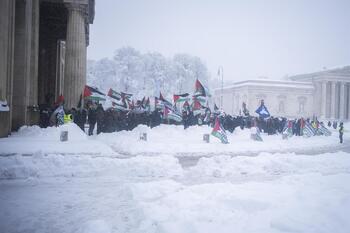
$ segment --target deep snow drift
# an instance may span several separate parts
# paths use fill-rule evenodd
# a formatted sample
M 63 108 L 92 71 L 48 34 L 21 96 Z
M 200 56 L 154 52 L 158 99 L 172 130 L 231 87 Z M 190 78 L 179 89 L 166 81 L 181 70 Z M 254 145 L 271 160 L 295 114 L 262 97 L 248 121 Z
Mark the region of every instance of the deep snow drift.
M 283 141 L 280 135 L 274 136 L 263 135 L 264 142 L 250 141 L 250 130 L 238 130 L 233 134 L 228 134 L 230 145 L 224 145 L 212 136 L 209 144 L 202 141 L 203 134 L 212 131 L 207 127 L 193 127 L 185 131 L 182 127 L 172 126 L 162 126 L 151 129 L 141 126 L 130 132 L 122 132 L 88 137 L 72 123 L 58 128 L 40 129 L 36 127 L 25 127 L 8 138 L 0 139 L 0 226 L 1 232 L 13 233 L 18 232 L 89 233 L 132 232 L 163 233 L 184 232 L 268 232 L 343 233 L 350 231 L 350 186 L 347 182 L 350 178 L 350 152 L 325 153 L 329 150 L 335 151 L 341 149 L 349 151 L 347 134 L 344 146 L 339 146 L 336 131 L 331 137 L 293 138 Z M 182 166 L 181 157 L 196 156 L 198 161 L 192 166 Z M 59 135 L 62 130 L 69 131 L 69 142 L 59 142 Z M 148 141 L 139 141 L 139 134 L 146 132 L 148 136 Z M 316 151 L 307 155 L 300 153 L 303 151 Z M 271 153 L 274 151 L 281 151 L 284 153 Z
M 17 154 L 34 154 L 38 153 L 49 154 L 67 154 L 78 155 L 80 154 L 98 156 L 125 157 L 139 155 L 155 155 L 170 154 L 178 156 L 200 156 L 228 154 L 235 155 L 241 155 L 262 152 L 302 152 L 309 150 L 323 151 L 331 148 L 340 149 L 340 147 L 337 130 L 333 130 L 332 136 L 316 136 L 309 138 L 297 137 L 293 137 L 287 140 L 282 140 L 282 135 L 276 135 L 268 136 L 262 133 L 263 142 L 253 141 L 250 138 L 250 130 L 246 129 L 242 130 L 238 128 L 232 133 L 227 132 L 228 139 L 231 144 L 222 145 L 217 138 L 210 136 L 210 143 L 203 142 L 203 134 L 210 134 L 212 129 L 207 126 L 193 126 L 184 131 L 183 126 L 163 125 L 151 129 L 147 126 L 141 125 L 136 128 L 132 131 L 124 131 L 112 133 L 101 134 L 97 136 L 88 137 L 74 124 L 68 124 L 57 128 L 53 127 L 45 129 L 41 129 L 37 126 L 23 127 L 17 132 L 8 138 L 0 139 L 0 154 L 4 155 Z M 60 142 L 59 140 L 61 131 L 68 131 L 68 142 Z M 147 141 L 140 140 L 140 133 L 147 133 Z M 345 142 L 347 141 L 349 135 L 344 134 Z

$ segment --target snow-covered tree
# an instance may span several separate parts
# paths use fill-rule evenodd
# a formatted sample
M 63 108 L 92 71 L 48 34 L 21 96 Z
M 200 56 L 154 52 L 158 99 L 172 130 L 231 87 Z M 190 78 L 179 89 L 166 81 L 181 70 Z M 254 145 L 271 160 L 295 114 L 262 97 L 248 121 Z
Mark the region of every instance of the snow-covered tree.
M 195 80 L 199 79 L 204 85 L 208 85 L 209 75 L 206 65 L 197 57 L 185 54 L 180 54 L 176 55 L 172 58 L 165 58 L 162 54 L 154 52 L 143 54 L 131 47 L 125 47 L 116 50 L 113 59 L 104 58 L 97 61 L 89 60 L 87 74 L 88 80 L 88 84 L 95 86 L 102 90 L 106 91 L 110 88 L 118 91 L 122 91 L 132 93 L 138 98 L 145 96 L 158 96 L 160 91 L 170 98 L 173 93 L 193 93 Z

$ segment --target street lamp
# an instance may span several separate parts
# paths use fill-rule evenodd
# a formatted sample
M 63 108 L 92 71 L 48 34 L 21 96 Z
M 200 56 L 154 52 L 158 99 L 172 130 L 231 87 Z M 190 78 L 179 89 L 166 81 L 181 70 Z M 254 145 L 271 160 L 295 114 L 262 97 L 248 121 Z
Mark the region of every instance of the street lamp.
M 223 66 L 219 66 L 218 71 L 218 75 L 219 79 L 221 74 L 221 92 L 220 105 L 222 109 L 223 107 L 223 87 L 224 83 L 223 78 Z

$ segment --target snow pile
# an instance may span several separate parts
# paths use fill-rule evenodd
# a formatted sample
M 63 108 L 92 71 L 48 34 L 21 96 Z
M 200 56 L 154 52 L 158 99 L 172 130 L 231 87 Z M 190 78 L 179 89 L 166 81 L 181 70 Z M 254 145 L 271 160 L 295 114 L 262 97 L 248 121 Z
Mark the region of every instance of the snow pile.
M 184 233 L 211 232 L 230 233 L 234 231 L 238 233 L 253 232 L 306 232 L 310 233 L 347 232 L 350 228 L 348 217 L 350 213 L 350 187 L 344 184 L 344 180 L 349 180 L 350 174 L 344 174 L 325 176 L 317 174 L 311 174 L 306 176 L 296 175 L 284 177 L 279 180 L 272 180 L 259 183 L 255 182 L 249 182 L 241 184 L 235 184 L 226 182 L 185 186 L 173 181 L 167 181 L 135 184 L 132 189 L 135 199 L 139 201 L 146 217 L 139 227 L 139 232 L 162 232 L 173 233 L 180 232 Z
M 57 127 L 39 128 L 41 127 L 35 125 L 33 126 L 23 126 L 17 131 L 19 132 L 14 132 L 12 136 L 15 137 L 20 137 L 27 138 L 25 137 L 36 138 L 42 140 L 52 140 L 59 141 L 60 139 L 60 135 L 62 131 L 68 131 L 68 136 L 70 141 L 71 140 L 76 141 L 87 140 L 87 136 L 76 124 L 72 123 L 68 123 L 61 126 Z
M 339 173 L 350 173 L 350 157 L 348 153 L 342 152 L 335 153 L 328 153 L 315 156 L 297 155 L 292 153 L 282 154 L 261 153 L 257 156 L 252 157 L 248 156 L 239 156 L 235 157 L 227 156 L 218 156 L 207 158 L 201 158 L 196 166 L 189 168 L 188 175 L 192 177 L 205 177 L 226 178 L 224 179 L 231 178 L 252 177 L 264 178 L 279 175 L 291 175 L 296 173 L 300 174 L 311 173 L 320 173 L 324 175 Z
M 127 159 L 123 159 L 103 157 L 79 156 L 45 155 L 39 152 L 31 156 L 23 156 L 19 155 L 0 158 L 0 179 L 9 179 L 28 178 L 32 177 L 36 178 L 51 177 L 88 177 L 105 176 L 126 177 L 181 177 L 183 171 L 176 158 L 170 156 L 154 157 L 144 157 L 140 156 Z
M 212 136 L 210 138 L 210 143 L 203 142 L 203 134 L 211 134 L 212 128 L 205 126 L 195 126 L 184 130 L 183 126 L 167 125 L 161 125 L 152 129 L 141 124 L 132 131 L 125 131 L 108 134 L 102 134 L 97 137 L 97 140 L 106 143 L 119 153 L 132 155 L 143 154 L 173 154 L 177 156 L 185 155 L 188 156 L 202 156 L 208 154 L 212 154 L 219 155 L 223 153 L 238 155 L 242 153 L 255 153 L 263 151 L 275 152 L 290 151 L 302 151 L 306 149 L 310 150 L 315 149 L 320 150 L 331 147 L 339 147 L 339 141 L 338 136 L 335 132 L 331 137 L 321 136 L 317 136 L 309 138 L 297 137 L 293 137 L 288 140 L 282 140 L 282 135 L 274 135 L 268 136 L 262 133 L 263 142 L 255 141 L 251 140 L 250 136 L 251 132 L 247 129 L 242 130 L 238 127 L 232 134 L 227 132 L 228 139 L 230 144 L 223 145 L 218 139 Z M 140 133 L 147 133 L 147 141 L 139 141 Z
M 55 127 L 41 128 L 37 126 L 24 126 L 20 128 L 18 132 L 14 132 L 9 138 L 0 138 L 0 154 L 4 155 L 13 154 L 25 154 L 29 155 L 37 153 L 52 154 L 87 154 L 111 156 L 116 154 L 110 147 L 105 144 L 87 137 L 87 136 L 76 124 L 70 123 L 69 124 L 65 124 L 59 127 Z M 68 141 L 64 142 L 60 142 L 60 135 L 62 131 L 68 131 Z

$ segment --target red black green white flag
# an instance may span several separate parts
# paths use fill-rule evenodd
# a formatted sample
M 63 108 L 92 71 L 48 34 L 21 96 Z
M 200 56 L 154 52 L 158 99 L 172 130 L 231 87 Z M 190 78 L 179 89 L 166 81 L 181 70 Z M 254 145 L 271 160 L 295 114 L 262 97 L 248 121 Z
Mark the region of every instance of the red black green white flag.
M 227 137 L 225 130 L 222 128 L 220 123 L 219 118 L 216 118 L 215 123 L 213 130 L 211 134 L 216 137 L 220 139 L 220 140 L 223 144 L 227 144 L 229 143 Z
M 182 116 L 178 113 L 172 109 L 165 105 L 164 108 L 163 117 L 164 119 L 168 119 L 173 120 L 177 122 L 182 122 Z
M 193 95 L 195 97 L 201 96 L 206 97 L 207 95 L 206 91 L 204 87 L 198 79 L 196 79 L 195 87 L 195 91 Z
M 173 99 L 175 104 L 178 103 L 188 101 L 190 100 L 190 95 L 187 93 L 183 94 L 175 94 L 173 95 Z
M 85 85 L 84 92 L 84 98 L 85 98 L 96 101 L 105 101 L 106 99 L 106 95 L 100 91 L 95 87 L 91 87 L 87 85 Z

